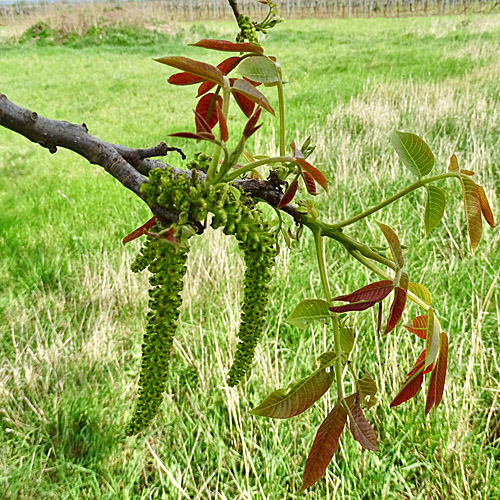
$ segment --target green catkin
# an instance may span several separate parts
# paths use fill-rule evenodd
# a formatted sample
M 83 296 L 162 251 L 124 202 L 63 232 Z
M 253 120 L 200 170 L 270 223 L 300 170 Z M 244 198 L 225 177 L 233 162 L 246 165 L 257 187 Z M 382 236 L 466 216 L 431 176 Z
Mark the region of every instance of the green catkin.
M 139 382 L 138 399 L 134 413 L 126 429 L 126 435 L 133 435 L 148 427 L 157 412 L 162 401 L 166 383 L 166 378 L 172 344 L 179 315 L 179 309 L 182 303 L 181 294 L 186 267 L 187 249 L 178 247 L 162 239 L 150 239 L 146 245 L 146 252 L 142 251 L 142 255 L 149 257 L 154 257 L 149 263 L 149 268 L 151 272 L 150 283 L 152 287 L 149 292 L 150 298 L 149 304 L 150 310 L 142 347 L 141 373 Z
M 209 185 L 199 179 L 199 175 L 194 169 L 203 168 L 210 159 L 199 153 L 189 165 L 194 168 L 189 175 L 173 175 L 169 170 L 155 169 L 149 173 L 150 182 L 142 186 L 149 205 L 184 211 L 188 221 L 203 222 L 210 211 L 213 215 L 212 228 L 222 228 L 225 234 L 235 236 L 243 252 L 246 266 L 244 281 L 244 297 L 238 343 L 233 363 L 228 374 L 228 384 L 233 387 L 247 374 L 251 366 L 258 341 L 264 329 L 269 291 L 269 284 L 275 257 L 275 237 L 271 234 L 269 225 L 263 220 L 260 212 L 243 192 L 227 184 Z M 187 243 L 181 238 L 180 245 L 174 245 L 160 238 L 149 238 L 132 265 L 132 271 L 139 272 L 147 267 L 151 273 L 150 308 L 142 349 L 142 361 L 137 404 L 134 414 L 126 429 L 127 435 L 133 435 L 148 427 L 157 412 L 163 398 L 170 352 L 178 320 L 188 249 Z M 182 236 L 182 229 L 178 224 L 176 233 Z M 151 232 L 159 232 L 162 228 L 154 227 Z

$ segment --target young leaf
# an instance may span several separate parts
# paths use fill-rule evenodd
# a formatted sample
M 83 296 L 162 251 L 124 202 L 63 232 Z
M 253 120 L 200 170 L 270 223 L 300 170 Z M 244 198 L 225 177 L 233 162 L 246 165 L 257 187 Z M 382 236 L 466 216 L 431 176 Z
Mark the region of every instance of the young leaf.
M 361 397 L 371 396 L 375 396 L 377 392 L 377 387 L 375 382 L 368 372 L 365 371 L 364 376 L 360 379 L 358 379 L 357 384 L 357 388 L 359 392 Z
M 423 315 L 414 318 L 411 324 L 403 326 L 410 332 L 425 340 L 427 335 L 428 315 Z
M 432 308 L 429 308 L 428 312 L 428 316 L 426 338 L 426 347 L 425 368 L 427 368 L 434 363 L 438 352 L 440 339 L 440 327 L 438 319 L 435 316 Z
M 251 52 L 259 54 L 263 53 L 262 47 L 257 46 L 251 43 L 236 43 L 229 41 L 225 40 L 203 39 L 193 44 L 187 44 L 193 46 L 200 47 L 212 50 L 231 52 Z
M 218 64 L 217 67 L 224 75 L 227 75 L 229 71 L 231 71 L 238 63 L 241 57 L 235 56 L 227 59 Z M 205 81 L 199 87 L 197 96 L 199 97 L 201 96 L 213 88 L 215 84 L 209 81 Z
M 248 119 L 252 116 L 255 106 L 255 102 L 254 102 L 246 97 L 242 94 L 238 93 L 234 93 L 234 97 L 239 107 L 243 112 Z
M 399 269 L 403 268 L 404 264 L 404 260 L 401 245 L 399 239 L 395 232 L 388 226 L 378 221 L 377 223 L 389 245 L 393 259 Z
M 177 133 L 169 134 L 169 136 L 174 137 L 193 139 L 200 140 L 214 141 L 215 140 L 215 136 L 213 134 L 205 132 L 196 133 L 186 132 L 181 132 Z
M 419 369 L 409 378 L 405 382 L 402 388 L 398 394 L 391 403 L 389 407 L 394 407 L 399 405 L 415 396 L 422 384 L 423 380 L 423 365 L 421 365 Z
M 258 105 L 257 109 L 249 119 L 244 129 L 243 134 L 244 137 L 247 138 L 251 137 L 255 131 L 262 125 L 256 126 L 256 125 L 260 117 L 262 108 Z
M 247 81 L 242 79 L 238 79 L 234 81 L 231 90 L 232 94 L 237 93 L 242 95 L 248 99 L 259 105 L 273 115 L 275 115 L 274 111 L 266 97 L 250 83 Z
M 223 111 L 218 102 L 216 105 L 217 120 L 218 119 L 220 130 L 220 137 L 222 141 L 227 142 L 228 138 L 228 129 L 226 120 L 224 116 Z
M 439 224 L 444 214 L 446 203 L 446 198 L 444 192 L 438 187 L 430 185 L 426 187 L 427 194 L 424 219 L 426 232 L 427 235 Z
M 278 210 L 285 206 L 289 204 L 293 199 L 294 198 L 297 191 L 298 185 L 298 181 L 296 180 L 292 182 L 292 183 L 288 188 L 280 201 L 277 206 Z
M 461 176 L 460 179 L 464 196 L 464 203 L 465 213 L 469 237 L 470 241 L 471 251 L 474 252 L 480 241 L 482 233 L 482 210 L 479 192 L 475 183 L 469 178 Z
M 408 277 L 405 273 L 401 273 L 400 286 L 395 287 L 395 295 L 391 306 L 386 328 L 384 333 L 387 334 L 391 332 L 394 329 L 401 318 L 406 304 L 408 284 Z
M 286 320 L 286 322 L 295 326 L 301 329 L 305 329 L 314 321 L 325 321 L 330 317 L 329 306 L 328 302 L 320 299 L 311 299 L 302 301 L 298 304 Z
M 210 93 L 205 95 L 199 100 L 196 107 L 196 111 L 206 122 L 208 124 L 209 130 L 212 130 L 218 122 L 218 117 L 216 108 L 218 104 L 218 106 L 222 106 L 222 97 L 218 96 L 214 93 Z M 198 134 L 201 130 L 201 126 L 198 130 L 198 123 L 197 126 L 197 130 Z
M 414 376 L 413 375 L 422 369 L 423 370 L 425 358 L 425 348 L 418 357 L 414 364 L 413 368 L 407 373 L 406 377 L 406 381 L 407 381 Z
M 491 228 L 495 227 L 494 217 L 484 190 L 482 186 L 476 184 L 479 195 L 482 213 L 484 218 Z
M 423 285 L 416 283 L 410 282 L 408 285 L 408 291 L 410 292 L 424 302 L 425 304 L 430 306 L 432 302 L 432 296 L 429 290 Z
M 150 219 L 144 224 L 129 234 L 125 237 L 122 239 L 124 245 L 129 242 L 143 235 L 149 229 L 156 224 L 156 216 L 154 216 Z M 328 309 L 328 305 L 325 301 L 325 305 L 326 303 Z
M 455 154 L 453 153 L 450 158 L 449 162 L 448 171 L 455 171 L 459 170 L 459 167 L 457 158 Z
M 317 433 L 307 460 L 303 476 L 303 482 L 300 491 L 303 491 L 319 480 L 326 470 L 336 451 L 339 442 L 340 436 L 345 426 L 347 418 L 347 411 L 341 404 L 337 404 L 328 415 L 318 429 Z
M 250 412 L 255 415 L 264 416 L 272 418 L 284 419 L 292 417 L 297 415 L 308 409 L 313 404 L 329 389 L 334 379 L 334 373 L 326 370 L 331 364 L 335 362 L 336 354 L 332 352 L 322 354 L 319 359 L 320 365 L 311 375 L 293 384 L 288 390 L 282 389 L 273 392 L 258 406 Z
M 342 351 L 346 353 L 350 353 L 354 345 L 355 337 L 352 328 L 344 325 L 339 326 L 340 339 L 340 343 Z
M 413 134 L 396 131 L 391 134 L 391 142 L 401 160 L 413 173 L 419 177 L 427 175 L 433 168 L 435 161 L 434 156 L 428 145 L 419 137 Z
M 439 355 L 434 365 L 428 391 L 425 410 L 425 414 L 427 415 L 434 404 L 436 408 L 442 400 L 447 368 L 448 346 L 448 338 L 445 333 L 441 332 Z
M 392 280 L 382 280 L 365 286 L 349 294 L 336 297 L 331 300 L 339 301 L 337 300 L 348 302 L 371 301 L 377 301 L 382 300 L 389 295 L 394 288 L 394 284 Z
M 292 141 L 290 145 L 291 150 L 292 148 L 293 157 L 296 159 L 305 159 L 305 156 L 301 149 L 297 148 L 294 142 Z
M 460 172 L 465 175 L 469 176 L 473 176 L 474 174 L 474 172 L 470 170 L 462 169 Z
M 374 430 L 366 419 L 360 405 L 358 398 L 354 398 L 349 401 L 349 408 L 350 412 L 349 417 L 350 430 L 353 437 L 356 441 L 358 441 L 363 448 L 372 451 L 377 451 L 377 439 Z
M 219 69 L 212 65 L 180 56 L 173 57 L 165 57 L 154 60 L 156 61 L 189 73 L 200 78 L 209 80 L 221 86 L 224 84 L 223 78 L 223 74 Z
M 337 313 L 342 313 L 354 311 L 362 311 L 374 306 L 378 301 L 361 301 L 359 302 L 355 302 L 339 306 L 334 306 L 329 308 L 330 311 Z
M 277 69 L 276 64 L 266 57 L 262 56 L 253 56 L 245 59 L 238 65 L 238 73 L 252 81 L 266 84 L 267 83 L 279 82 L 279 75 Z
M 175 85 L 189 85 L 202 82 L 204 78 L 185 72 L 177 73 L 170 76 L 168 80 L 169 83 Z M 210 81 L 211 85 L 214 85 L 211 83 Z M 210 82 L 205 82 L 208 83 Z
M 314 179 L 310 174 L 306 172 L 302 172 L 302 177 L 303 177 L 306 188 L 309 194 L 314 195 L 318 195 L 317 191 L 316 186 Z
M 311 164 L 304 159 L 300 158 L 296 158 L 295 162 L 304 170 L 311 175 L 318 184 L 328 193 L 328 186 L 327 181 L 323 173 Z

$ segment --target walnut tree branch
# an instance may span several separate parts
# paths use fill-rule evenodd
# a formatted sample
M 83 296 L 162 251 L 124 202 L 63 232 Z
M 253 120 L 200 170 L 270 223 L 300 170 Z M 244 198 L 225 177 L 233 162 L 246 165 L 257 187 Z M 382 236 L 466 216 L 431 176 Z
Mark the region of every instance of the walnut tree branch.
M 86 124 L 79 125 L 63 121 L 51 120 L 19 106 L 7 99 L 6 95 L 0 94 L 0 125 L 18 133 L 47 149 L 52 153 L 56 152 L 58 147 L 68 149 L 84 157 L 92 164 L 100 165 L 123 185 L 145 201 L 145 197 L 141 192 L 141 186 L 146 182 L 149 171 L 155 168 L 170 168 L 175 174 L 191 175 L 189 171 L 173 167 L 161 161 L 149 159 L 155 156 L 163 156 L 169 151 L 175 150 L 183 154 L 178 148 L 172 148 L 163 143 L 151 148 L 143 149 L 135 149 L 120 145 L 111 144 L 89 134 Z M 233 182 L 255 198 L 261 199 L 275 208 L 283 195 L 280 180 L 272 174 L 268 180 L 246 179 Z M 168 210 L 157 207 L 150 207 L 154 214 L 163 222 L 176 222 L 179 214 L 174 210 Z M 299 222 L 302 216 L 291 204 L 282 209 Z M 201 178 L 206 174 L 200 173 Z

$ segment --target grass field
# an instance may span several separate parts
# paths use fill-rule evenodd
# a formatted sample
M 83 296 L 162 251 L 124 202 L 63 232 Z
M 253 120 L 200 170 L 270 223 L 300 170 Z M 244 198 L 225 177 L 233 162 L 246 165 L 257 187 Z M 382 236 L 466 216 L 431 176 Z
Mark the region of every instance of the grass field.
M 267 330 L 259 347 L 253 373 L 242 386 L 232 390 L 224 384 L 238 326 L 242 260 L 233 241 L 212 230 L 196 240 L 189 258 L 180 328 L 176 338 L 165 403 L 151 430 L 138 437 L 123 439 L 123 427 L 133 407 L 147 303 L 147 277 L 134 275 L 128 269 L 138 245 L 121 246 L 121 238 L 149 218 L 148 209 L 105 173 L 66 150 L 53 155 L 9 131 L 0 128 L 0 497 L 14 499 L 335 499 L 500 499 L 500 298 L 497 291 L 500 265 L 499 231 L 487 230 L 475 256 L 469 254 L 459 185 L 442 183 L 450 198 L 443 223 L 426 239 L 423 227 L 423 193 L 416 193 L 351 230 L 357 237 L 379 245 L 383 244 L 374 220 L 389 222 L 405 244 L 410 279 L 427 284 L 450 342 L 449 374 L 443 404 L 425 420 L 423 395 L 391 411 L 388 404 L 422 346 L 400 328 L 384 339 L 374 334 L 376 319 L 370 312 L 358 313 L 355 321 L 357 339 L 352 361 L 358 373 L 367 370 L 378 380 L 379 404 L 367 414 L 379 437 L 379 452 L 366 454 L 347 434 L 325 478 L 307 493 L 297 494 L 305 461 L 316 430 L 336 396 L 326 397 L 303 415 L 284 422 L 252 417 L 247 413 L 273 389 L 285 386 L 309 371 L 317 355 L 333 347 L 331 333 L 319 327 L 303 332 L 283 322 L 298 300 L 322 295 L 309 234 L 292 250 L 283 248 L 278 260 Z M 317 145 L 314 162 L 331 176 L 331 193 L 320 205 L 331 221 L 353 215 L 414 181 L 390 149 L 389 134 L 396 128 L 423 136 L 437 155 L 436 171 L 446 169 L 448 156 L 455 151 L 461 165 L 477 172 L 497 215 L 500 190 L 500 15 L 489 16 L 403 19 L 294 21 L 275 28 L 265 43 L 266 51 L 279 57 L 287 82 L 288 142 L 311 136 Z M 231 23 L 172 26 L 169 36 L 130 31 L 69 41 L 63 45 L 5 42 L 0 47 L 0 91 L 17 103 L 50 118 L 86 123 L 91 133 L 105 140 L 138 147 L 155 145 L 169 133 L 192 128 L 193 87 L 168 87 L 168 69 L 152 61 L 153 57 L 176 54 L 216 61 L 216 55 L 183 45 L 207 36 L 233 38 Z M 374 279 L 332 242 L 327 248 L 329 275 L 334 292 L 345 293 Z M 275 123 L 270 119 L 256 136 L 250 151 L 273 152 Z M 174 144 L 193 154 L 197 147 L 176 139 Z M 233 107 L 230 121 L 244 124 Z

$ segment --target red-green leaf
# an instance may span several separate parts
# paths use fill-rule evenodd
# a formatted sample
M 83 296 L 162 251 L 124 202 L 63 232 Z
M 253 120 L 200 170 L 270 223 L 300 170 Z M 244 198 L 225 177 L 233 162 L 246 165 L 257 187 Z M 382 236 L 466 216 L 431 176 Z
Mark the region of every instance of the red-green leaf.
M 278 83 L 280 79 L 276 63 L 264 56 L 252 56 L 244 59 L 238 67 L 238 73 L 251 81 L 267 84 Z
M 453 153 L 450 158 L 449 163 L 448 170 L 451 171 L 457 171 L 459 168 L 458 161 L 456 155 Z
M 328 415 L 318 429 L 317 433 L 307 460 L 303 476 L 303 482 L 300 491 L 303 491 L 319 480 L 326 470 L 336 451 L 339 442 L 340 436 L 345 426 L 347 418 L 347 411 L 342 405 L 337 404 Z
M 314 195 L 318 195 L 315 182 L 312 176 L 306 172 L 302 172 L 302 176 L 307 190 L 309 194 Z
M 482 186 L 476 184 L 479 196 L 481 207 L 482 213 L 484 218 L 491 228 L 495 227 L 494 217 L 491 209 L 485 192 Z
M 241 57 L 235 56 L 228 58 L 223 61 L 216 67 L 226 76 L 230 70 L 231 71 L 238 63 Z M 206 81 L 201 84 L 198 90 L 198 97 L 201 96 L 213 88 L 215 84 L 209 81 Z
M 222 97 L 218 96 L 214 93 L 210 93 L 203 96 L 198 102 L 196 107 L 196 111 L 206 122 L 208 124 L 209 130 L 212 130 L 218 122 L 218 117 L 216 109 L 216 105 L 222 106 Z M 203 128 L 197 124 L 197 133 L 203 131 Z
M 231 92 L 243 95 L 243 96 L 257 104 L 269 112 L 273 115 L 275 115 L 274 109 L 270 106 L 269 102 L 265 96 L 249 82 L 243 79 L 238 79 L 233 82 L 231 89 Z
M 349 294 L 336 297 L 331 300 L 339 300 L 347 302 L 372 301 L 377 301 L 382 300 L 389 295 L 394 288 L 393 280 L 382 280 L 365 286 Z
M 479 192 L 474 181 L 466 177 L 461 176 L 460 179 L 464 196 L 464 201 L 465 213 L 469 237 L 470 241 L 471 251 L 474 252 L 480 241 L 482 233 L 482 210 Z
M 438 319 L 435 316 L 432 308 L 429 308 L 428 313 L 428 317 L 426 339 L 426 350 L 425 367 L 427 368 L 433 364 L 437 356 L 439 347 L 440 337 L 440 327 Z
M 423 368 L 425 357 L 425 349 L 424 349 L 415 362 L 413 367 L 410 371 L 406 376 L 406 380 L 408 380 L 416 373 Z
M 213 50 L 229 52 L 251 52 L 261 54 L 263 53 L 263 48 L 251 43 L 236 43 L 229 41 L 225 40 L 203 39 L 193 44 L 189 44 L 189 45 L 208 49 Z
M 290 145 L 291 150 L 292 148 L 293 157 L 296 159 L 305 159 L 305 157 L 302 151 L 297 147 L 296 146 L 294 142 L 293 141 Z
M 328 367 L 335 362 L 336 354 L 332 352 L 322 354 L 318 360 L 320 364 L 319 368 L 309 376 L 293 384 L 288 390 L 280 389 L 270 394 L 261 404 L 250 412 L 254 415 L 265 416 L 272 418 L 286 419 L 299 414 L 306 410 L 320 398 L 330 387 L 334 378 L 333 372 L 327 371 Z
M 382 223 L 378 222 L 377 223 L 389 245 L 393 259 L 397 266 L 401 269 L 404 265 L 404 260 L 401 245 L 398 237 L 394 231 L 388 226 Z
M 361 301 L 359 302 L 351 303 L 339 306 L 334 306 L 329 308 L 330 311 L 337 313 L 342 313 L 354 311 L 362 311 L 374 306 L 378 301 Z
M 386 328 L 384 333 L 387 334 L 391 332 L 395 327 L 401 318 L 406 304 L 408 284 L 408 277 L 406 273 L 402 273 L 400 280 L 400 286 L 395 287 L 395 295 L 391 306 L 387 323 Z
M 175 85 L 189 85 L 201 82 L 204 80 L 198 76 L 189 73 L 183 72 L 174 74 L 169 77 L 168 82 Z M 210 82 L 205 83 L 210 83 L 213 87 L 214 84 Z
M 398 394 L 392 402 L 391 401 L 390 407 L 394 407 L 399 405 L 415 396 L 422 384 L 423 380 L 423 364 L 419 370 L 415 373 L 407 380 Z
M 295 162 L 304 170 L 311 175 L 318 184 L 328 193 L 328 186 L 327 181 L 323 173 L 311 164 L 302 158 L 296 158 Z
M 159 59 L 155 59 L 156 61 L 181 70 L 201 78 L 206 79 L 223 86 L 224 82 L 223 79 L 224 75 L 219 69 L 212 65 L 180 56 L 176 56 L 174 57 L 164 57 Z
M 463 169 L 459 172 L 461 173 L 468 176 L 473 176 L 475 173 L 473 171 L 465 169 Z
M 285 206 L 289 204 L 293 199 L 297 191 L 298 186 L 298 182 L 296 179 L 288 188 L 277 206 L 278 210 Z
M 377 392 L 377 387 L 375 382 L 368 372 L 365 371 L 364 376 L 360 379 L 358 379 L 357 383 L 357 387 L 361 397 L 371 396 L 375 396 Z
M 350 430 L 354 439 L 359 442 L 363 448 L 372 451 L 377 451 L 377 439 L 374 431 L 370 424 L 366 419 L 360 405 L 358 398 L 351 399 L 349 402 L 349 408 L 350 412 L 349 417 Z
M 428 319 L 427 315 L 422 315 L 413 319 L 411 324 L 403 326 L 410 332 L 425 340 L 426 339 Z
M 129 242 L 143 235 L 149 229 L 156 224 L 156 216 L 154 216 L 150 219 L 144 224 L 129 234 L 124 238 L 123 239 L 123 243 L 124 245 Z
M 445 333 L 441 332 L 440 337 L 440 349 L 439 356 L 434 364 L 426 402 L 425 414 L 427 415 L 431 409 L 433 405 L 437 408 L 441 401 L 443 395 L 447 369 L 448 347 L 448 338 Z

